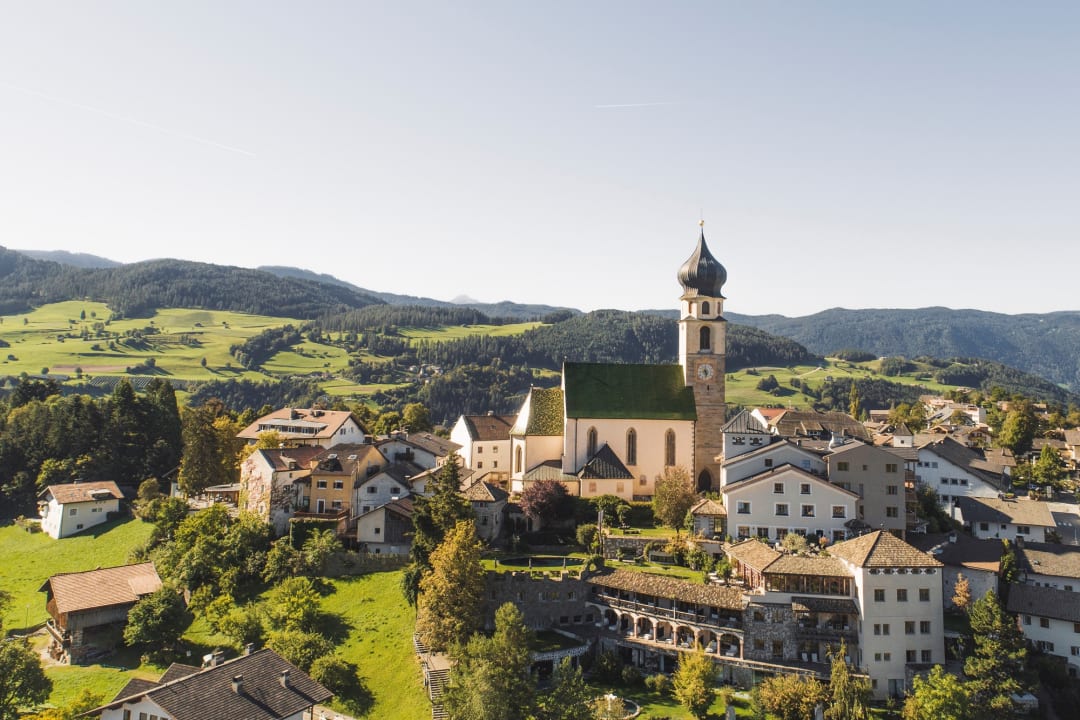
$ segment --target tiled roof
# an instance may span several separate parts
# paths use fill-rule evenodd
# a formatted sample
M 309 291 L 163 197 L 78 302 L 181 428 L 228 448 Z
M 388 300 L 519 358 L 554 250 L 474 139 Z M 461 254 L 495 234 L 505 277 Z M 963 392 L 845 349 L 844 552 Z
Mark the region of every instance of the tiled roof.
M 50 485 L 41 493 L 41 497 L 51 494 L 59 504 L 65 504 L 110 499 L 123 499 L 123 494 L 114 481 L 97 481 L 95 482 L 80 482 L 56 485 Z
M 275 472 L 280 472 L 308 470 L 313 459 L 324 450 L 319 446 L 300 446 L 292 448 L 257 450 L 265 459 Z M 296 463 L 296 467 L 291 467 L 290 460 Z
M 777 440 L 752 451 L 741 454 L 724 461 L 724 466 L 730 466 L 765 455 L 772 453 L 784 447 L 789 447 L 806 454 L 809 457 L 819 460 L 822 458 L 821 453 L 813 449 L 806 447 L 805 443 L 801 445 L 786 439 L 777 439 Z
M 673 578 L 646 573 L 621 570 L 617 570 L 607 574 L 595 575 L 589 578 L 588 582 L 598 586 L 645 594 L 655 597 L 671 598 L 690 603 L 728 609 L 741 610 L 747 605 L 741 589 L 733 587 L 699 584 Z
M 410 462 L 398 462 L 389 465 L 379 471 L 369 478 L 361 482 L 361 488 L 368 480 L 384 476 L 401 484 L 407 484 L 407 479 L 411 482 L 417 477 L 425 473 L 425 468 L 414 463 Z M 440 469 L 435 469 L 431 474 L 437 474 Z
M 749 539 L 727 547 L 725 551 L 728 556 L 757 571 L 762 571 L 782 555 L 768 545 L 755 539 Z
M 1064 431 L 1064 437 L 1066 445 L 1073 446 L 1080 445 L 1080 428 L 1076 429 L 1068 429 Z
M 408 434 L 404 440 L 439 457 L 443 457 L 447 456 L 452 452 L 456 452 L 461 449 L 460 445 L 448 439 L 440 437 L 429 432 L 417 432 Z
M 942 567 L 941 562 L 886 531 L 878 530 L 856 538 L 836 543 L 827 548 L 830 554 L 848 561 L 859 567 Z
M 599 418 L 697 420 L 693 389 L 686 386 L 682 365 L 576 363 L 566 362 L 563 366 L 563 384 L 566 396 L 566 418 Z
M 956 466 L 967 470 L 977 477 L 997 488 L 1002 488 L 1004 482 L 1000 466 L 987 462 L 979 451 L 965 446 L 950 437 L 946 436 L 936 442 L 925 445 L 922 449 L 934 454 Z
M 82 572 L 53 575 L 40 587 L 39 592 L 51 591 L 59 615 L 86 610 L 134 603 L 142 596 L 153 593 L 161 587 L 161 581 L 152 563 L 147 562 Z
M 564 433 L 563 392 L 561 388 L 542 388 L 532 387 L 526 400 L 511 432 L 514 435 L 560 436 Z
M 311 409 L 281 408 L 258 419 L 239 433 L 238 438 L 253 440 L 258 438 L 260 432 L 275 431 L 285 438 L 318 439 L 332 438 L 352 416 L 351 412 Z M 353 421 L 359 426 L 354 417 Z
M 882 449 L 894 455 L 905 462 L 917 462 L 918 456 L 918 448 L 912 447 L 880 446 Z
M 721 432 L 725 433 L 740 434 L 769 434 L 768 428 L 763 424 L 747 410 L 742 410 L 733 418 L 726 423 L 721 428 Z
M 1056 523 L 1046 502 L 1033 500 L 1023 497 L 1011 499 L 960 497 L 956 501 L 965 523 L 984 522 L 1003 524 L 1015 524 L 1056 528 Z
M 588 460 L 579 473 L 580 479 L 634 479 L 633 475 L 605 442 L 602 447 Z
M 486 442 L 508 440 L 510 436 L 510 430 L 515 421 L 516 417 L 511 415 L 462 415 L 463 420 L 472 440 Z
M 203 667 L 188 665 L 180 663 L 172 663 L 166 670 L 156 684 L 159 685 L 174 681 L 201 671 Z M 120 694 L 115 697 L 121 697 Z
M 833 411 L 823 413 L 811 410 L 789 410 L 772 422 L 781 436 L 790 437 L 812 433 L 828 432 L 837 435 L 843 435 L 869 441 L 870 435 L 867 429 L 856 419 L 845 413 Z
M 1008 593 L 1007 610 L 1011 613 L 1017 613 L 1062 620 L 1075 623 L 1080 622 L 1080 593 L 1052 588 L 1040 587 L 1032 585 L 1011 584 Z
M 120 708 L 125 702 L 134 703 L 145 697 L 165 710 L 173 720 L 278 720 L 296 715 L 314 705 L 328 700 L 333 696 L 331 692 L 268 648 L 163 684 L 159 682 L 155 688 L 116 698 L 110 703 L 86 714 L 100 715 L 105 708 Z M 235 677 L 243 678 L 240 692 L 233 691 L 232 682 Z M 289 674 L 287 683 L 282 683 L 281 676 L 287 670 Z
M 386 458 L 375 446 L 368 444 L 341 444 L 328 448 L 315 448 L 320 451 L 311 458 L 314 464 L 312 475 L 352 475 L 358 473 L 370 463 L 380 465 L 386 462 Z
M 950 540 L 950 533 L 911 533 L 908 541 L 911 545 L 924 552 L 931 554 L 947 566 L 964 567 L 991 572 L 998 572 L 1004 546 L 1000 540 L 992 539 L 980 540 L 963 533 L 953 533 L 954 542 Z
M 1074 578 L 1080 579 L 1080 546 L 1026 542 L 1022 545 L 1014 545 L 1015 552 L 1019 568 L 1029 573 Z
M 771 575 L 777 574 L 784 575 L 810 575 L 826 577 L 851 577 L 851 572 L 835 557 L 809 555 L 781 555 L 764 570 L 764 574 Z
M 541 463 L 525 472 L 523 475 L 523 482 L 536 482 L 544 480 L 556 480 L 562 482 L 576 482 L 580 479 L 575 475 L 564 473 L 562 469 L 561 461 L 557 460 L 549 460 Z
M 505 501 L 510 496 L 507 492 L 492 484 L 483 481 L 479 481 L 474 483 L 464 492 L 464 496 L 470 501 L 475 502 L 496 502 Z
M 727 516 L 727 511 L 723 504 L 711 499 L 707 498 L 701 500 L 691 507 L 690 511 L 693 515 L 710 516 Z

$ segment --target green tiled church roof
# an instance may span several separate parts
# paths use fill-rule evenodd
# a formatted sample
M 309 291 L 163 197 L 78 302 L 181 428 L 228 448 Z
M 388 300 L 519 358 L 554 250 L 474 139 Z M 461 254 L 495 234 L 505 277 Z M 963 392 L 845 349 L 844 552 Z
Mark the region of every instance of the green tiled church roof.
M 566 416 L 572 418 L 656 419 L 664 420 L 697 420 L 693 390 L 685 385 L 682 365 L 672 365 L 574 363 L 566 362 L 563 367 L 563 380 L 566 398 Z
M 556 436 L 562 435 L 564 430 L 563 401 L 563 392 L 561 388 L 542 388 L 532 387 L 526 404 L 509 434 L 517 436 L 523 435 Z

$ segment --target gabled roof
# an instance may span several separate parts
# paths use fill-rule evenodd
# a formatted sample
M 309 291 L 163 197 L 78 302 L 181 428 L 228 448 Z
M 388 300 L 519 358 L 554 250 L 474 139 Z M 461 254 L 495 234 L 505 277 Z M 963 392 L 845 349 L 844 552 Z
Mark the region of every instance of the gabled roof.
M 126 604 L 134 604 L 143 596 L 157 591 L 163 585 L 152 563 L 148 562 L 82 572 L 53 575 L 39 588 L 39 592 L 51 592 L 58 614 L 62 614 Z
M 829 545 L 828 552 L 832 555 L 848 561 L 859 567 L 940 567 L 944 565 L 939 561 L 886 531 L 878 530 L 859 537 Z
M 743 610 L 747 604 L 741 589 L 734 587 L 701 584 L 652 574 L 621 570 L 605 574 L 593 575 L 588 579 L 588 583 L 598 586 L 646 594 L 654 597 L 671 598 L 695 604 L 735 610 Z
M 1064 439 L 1067 446 L 1075 446 L 1080 445 L 1080 428 L 1075 429 L 1068 429 L 1064 431 Z
M 441 467 L 428 472 L 421 466 L 411 462 L 395 462 L 381 469 L 369 478 L 362 480 L 357 487 L 361 487 L 370 481 L 384 476 L 401 484 L 408 486 L 418 477 L 429 472 L 434 475 L 441 471 Z
M 47 486 L 38 496 L 43 499 L 50 494 L 60 504 L 65 504 L 97 501 L 111 499 L 123 499 L 123 494 L 114 481 L 97 481 L 95 482 L 79 482 Z
M 416 446 L 429 452 L 437 457 L 445 457 L 461 449 L 460 445 L 446 438 L 441 437 L 429 432 L 416 432 L 408 434 L 405 438 L 407 442 Z
M 777 440 L 752 451 L 741 454 L 724 461 L 723 466 L 732 466 L 745 461 L 767 455 L 786 447 L 796 450 L 811 458 L 822 461 L 822 453 L 786 439 L 777 439 Z
M 358 473 L 371 462 L 380 465 L 387 461 L 385 457 L 375 446 L 368 444 L 340 444 L 329 448 L 316 448 L 319 452 L 312 457 L 312 465 L 311 474 L 316 475 L 352 475 Z
M 777 467 L 771 468 L 763 472 L 745 479 L 730 483 L 725 488 L 724 493 L 740 491 L 759 482 L 774 480 L 788 473 L 794 473 L 799 480 L 804 480 L 850 496 L 858 499 L 859 495 L 838 485 L 830 482 L 826 479 L 808 472 L 790 464 L 786 463 Z
M 463 494 L 470 502 L 500 502 L 509 499 L 509 494 L 497 486 L 484 481 L 477 481 L 468 487 Z
M 564 429 L 563 392 L 561 388 L 542 388 L 532 387 L 511 430 L 511 435 L 562 436 Z
M 1080 546 L 1029 542 L 1025 541 L 1023 545 L 1013 545 L 1019 569 L 1028 573 L 1080 579 Z
M 827 432 L 836 435 L 843 435 L 869 441 L 871 439 L 868 430 L 856 419 L 845 413 L 833 411 L 823 413 L 811 410 L 788 410 L 775 419 L 772 424 L 781 436 L 790 437 Z
M 268 465 L 276 472 L 301 471 L 309 471 L 312 460 L 324 450 L 319 446 L 299 446 L 292 448 L 270 449 L 256 450 L 265 460 Z M 290 462 L 295 463 L 294 468 Z
M 1011 584 L 1008 593 L 1007 610 L 1011 613 L 1018 613 L 1061 620 L 1074 623 L 1080 622 L 1080 593 L 1058 589 L 1020 584 Z
M 578 474 L 581 479 L 634 479 L 633 475 L 605 442 L 602 447 L 587 461 Z
M 554 480 L 562 482 L 576 482 L 580 479 L 575 475 L 568 474 L 563 472 L 560 460 L 547 460 L 531 468 L 523 474 L 523 482 L 536 482 L 546 480 Z
M 763 572 L 768 575 L 812 575 L 826 577 L 851 577 L 851 572 L 835 557 L 811 555 L 792 555 L 784 554 L 771 563 Z
M 727 511 L 723 504 L 709 498 L 704 498 L 691 507 L 690 512 L 696 516 L 727 516 Z
M 721 432 L 735 434 L 770 434 L 769 429 L 763 424 L 748 410 L 742 410 L 733 418 L 726 423 L 721 428 Z
M 475 442 L 487 442 L 509 440 L 511 429 L 517 416 L 488 414 L 486 415 L 461 415 L 462 419 L 470 437 Z
M 588 418 L 651 419 L 692 421 L 697 419 L 693 390 L 686 385 L 682 365 L 574 363 L 564 362 L 563 367 L 563 384 L 566 400 L 566 418 Z
M 414 509 L 414 505 L 411 497 L 397 499 L 379 506 L 365 513 L 361 513 L 358 517 L 363 517 L 375 513 L 390 512 L 407 519 L 411 519 Z
M 977 539 L 963 533 L 911 533 L 908 541 L 912 546 L 935 557 L 946 565 L 998 573 L 1000 565 L 1000 560 L 1004 547 L 1001 541 L 996 539 Z
M 1046 502 L 1033 500 L 1025 497 L 1010 499 L 966 497 L 959 497 L 955 501 L 962 514 L 965 523 L 984 522 L 1002 524 L 1014 524 L 1056 528 L 1056 522 Z
M 981 453 L 958 442 L 950 437 L 946 436 L 938 441 L 921 446 L 921 450 L 931 453 L 947 461 L 953 465 L 966 470 L 976 477 L 999 489 L 1003 487 L 1002 469 L 1000 465 L 987 462 Z
M 726 554 L 742 564 L 761 572 L 782 555 L 767 544 L 756 539 L 751 538 L 729 546 L 725 550 Z
M 164 709 L 173 720 L 278 720 L 295 715 L 316 704 L 329 700 L 334 694 L 268 648 L 164 683 L 158 682 L 153 689 L 138 691 L 130 695 L 118 696 L 110 703 L 84 714 L 100 716 L 103 710 L 120 708 L 126 703 L 133 704 L 145 698 Z M 232 682 L 237 677 L 242 678 L 240 692 L 233 691 Z M 288 672 L 288 682 L 282 682 L 283 672 Z
M 262 416 L 236 435 L 239 439 L 256 440 L 261 432 L 277 431 L 283 438 L 308 439 L 328 439 L 334 437 L 345 423 L 351 419 L 358 426 L 362 428 L 351 412 L 311 409 L 283 408 Z

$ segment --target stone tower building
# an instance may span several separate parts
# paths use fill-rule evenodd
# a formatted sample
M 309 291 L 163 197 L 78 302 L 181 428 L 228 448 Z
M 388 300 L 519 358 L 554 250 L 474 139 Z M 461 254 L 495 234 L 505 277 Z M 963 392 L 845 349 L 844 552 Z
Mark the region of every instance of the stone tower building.
M 721 289 L 727 278 L 726 269 L 710 254 L 702 229 L 697 246 L 677 274 L 683 289 L 679 327 L 679 361 L 683 368 L 685 384 L 693 390 L 697 417 L 694 433 L 694 470 L 697 474 L 696 485 L 699 491 L 715 489 L 719 484 L 720 468 L 716 459 L 723 449 L 721 426 L 725 423 L 726 319 L 722 316 L 724 296 Z

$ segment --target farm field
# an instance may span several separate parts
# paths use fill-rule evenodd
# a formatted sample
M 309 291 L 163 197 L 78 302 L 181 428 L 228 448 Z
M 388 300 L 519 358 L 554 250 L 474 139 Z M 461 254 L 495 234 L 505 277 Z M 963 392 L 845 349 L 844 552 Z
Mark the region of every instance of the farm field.
M 399 328 L 398 333 L 414 342 L 423 341 L 442 342 L 477 335 L 502 336 L 514 336 L 541 325 L 541 322 L 526 322 L 501 325 L 481 325 L 447 326 L 439 328 Z

